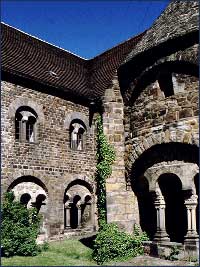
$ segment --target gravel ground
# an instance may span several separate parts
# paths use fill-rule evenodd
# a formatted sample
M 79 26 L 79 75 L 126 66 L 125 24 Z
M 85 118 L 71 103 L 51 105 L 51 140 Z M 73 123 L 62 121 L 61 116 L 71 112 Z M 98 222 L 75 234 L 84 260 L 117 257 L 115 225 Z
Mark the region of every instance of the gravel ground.
M 139 256 L 137 257 L 136 257 L 131 260 L 124 262 L 113 263 L 113 264 L 109 266 L 196 266 L 194 265 L 198 266 L 200 265 L 194 262 L 182 261 L 171 261 L 158 258 L 149 256 Z

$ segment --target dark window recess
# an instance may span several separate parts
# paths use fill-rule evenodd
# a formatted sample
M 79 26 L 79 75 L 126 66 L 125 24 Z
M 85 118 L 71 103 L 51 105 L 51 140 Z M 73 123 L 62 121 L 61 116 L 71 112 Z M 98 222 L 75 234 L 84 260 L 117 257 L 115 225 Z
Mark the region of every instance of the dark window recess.
M 36 130 L 37 120 L 37 116 L 36 112 L 29 107 L 21 107 L 17 110 L 15 118 L 15 139 L 19 141 L 35 142 L 36 140 Z
M 71 149 L 75 150 L 79 150 L 79 151 L 84 149 L 85 142 L 86 128 L 83 122 L 79 120 L 74 120 L 71 122 L 70 129 L 70 143 Z
M 174 95 L 174 92 L 172 79 L 172 75 L 171 73 L 166 71 L 165 73 L 164 71 L 160 73 L 158 77 L 158 80 L 160 88 L 164 93 L 166 98 L 167 97 Z

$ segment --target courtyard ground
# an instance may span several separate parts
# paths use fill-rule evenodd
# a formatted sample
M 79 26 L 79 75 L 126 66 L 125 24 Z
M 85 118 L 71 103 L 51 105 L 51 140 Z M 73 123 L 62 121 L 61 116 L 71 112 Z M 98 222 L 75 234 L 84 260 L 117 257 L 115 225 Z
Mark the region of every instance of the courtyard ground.
M 96 266 L 96 263 L 92 259 L 92 250 L 86 246 L 81 242 L 77 239 L 73 240 L 69 239 L 69 240 L 51 242 L 48 250 L 43 252 L 37 256 L 33 257 L 21 257 L 17 256 L 8 258 L 1 257 L 1 266 Z M 146 256 L 139 256 L 124 262 L 111 262 L 104 265 L 109 266 L 194 266 L 194 265 L 198 266 L 198 264 L 193 262 L 179 261 L 172 261 Z

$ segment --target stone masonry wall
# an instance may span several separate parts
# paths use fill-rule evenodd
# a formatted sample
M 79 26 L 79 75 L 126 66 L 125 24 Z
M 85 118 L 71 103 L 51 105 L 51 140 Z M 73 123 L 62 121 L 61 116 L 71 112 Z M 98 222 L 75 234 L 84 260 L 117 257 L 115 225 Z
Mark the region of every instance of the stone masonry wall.
M 160 89 L 157 81 L 149 85 L 139 96 L 132 107 L 125 107 L 125 118 L 126 152 L 126 158 L 125 158 L 127 166 L 133 163 L 133 158 L 137 158 L 141 153 L 152 145 L 164 142 L 180 142 L 198 145 L 199 136 L 198 131 L 198 78 L 187 75 L 179 74 L 173 74 L 173 86 L 175 94 L 165 98 L 164 92 Z M 131 161 L 128 154 L 132 149 L 136 151 L 132 153 L 132 159 Z M 142 143 L 142 148 L 137 147 Z
M 198 78 L 187 75 L 174 73 L 172 77 L 174 94 L 166 98 L 164 92 L 160 89 L 158 81 L 151 83 L 140 95 L 136 100 L 132 107 L 125 106 L 125 134 L 126 138 L 125 145 L 125 163 L 127 184 L 129 184 L 131 179 L 131 171 L 134 163 L 142 154 L 146 150 L 155 145 L 163 143 L 177 142 L 186 144 L 199 145 L 198 101 Z M 136 221 L 139 222 L 139 215 L 138 206 L 135 200 L 134 213 Z
M 38 178 L 46 186 L 48 197 L 48 223 L 50 235 L 57 234 L 63 230 L 63 225 L 64 221 L 63 214 L 63 199 L 65 190 L 70 182 L 76 179 L 81 179 L 93 185 L 93 179 L 96 165 L 94 131 L 93 127 L 89 128 L 86 135 L 86 142 L 84 151 L 75 151 L 70 149 L 70 143 L 69 130 L 64 126 L 65 118 L 70 114 L 74 112 L 79 112 L 89 120 L 89 112 L 88 108 L 65 100 L 54 96 L 48 95 L 38 91 L 3 81 L 2 84 L 1 110 L 2 138 L 2 193 L 5 192 L 13 181 L 22 176 L 32 176 Z M 12 110 L 12 104 L 18 101 L 24 103 L 23 99 L 33 103 L 37 106 L 40 111 L 39 117 L 44 117 L 39 121 L 37 138 L 36 143 L 23 143 L 15 140 L 15 114 L 9 114 Z
M 123 122 L 124 118 L 123 103 L 122 97 L 120 92 L 117 78 L 115 77 L 112 82 L 112 84 L 106 91 L 103 100 L 104 111 L 103 118 L 103 124 L 104 132 L 110 144 L 112 144 L 115 150 L 116 154 L 116 159 L 112 167 L 112 172 L 111 176 L 107 179 L 106 186 L 107 212 L 107 219 L 108 223 L 113 222 L 117 223 L 120 227 L 128 232 L 132 232 L 134 223 L 134 218 L 133 209 L 136 199 L 133 192 L 126 189 L 125 177 L 124 156 L 124 127 Z
M 164 92 L 162 92 L 157 81 L 149 85 L 141 94 L 135 102 L 133 107 L 126 107 L 126 111 L 130 113 L 130 132 L 132 133 L 132 137 L 135 137 L 141 134 L 144 135 L 146 131 L 147 133 L 149 128 L 158 126 L 159 125 L 165 123 L 165 124 L 169 123 L 194 116 L 198 116 L 198 78 L 187 75 L 179 74 L 174 74 L 174 83 L 173 85 L 175 93 L 174 95 L 165 98 Z M 126 133 L 128 130 L 129 125 L 128 123 L 129 115 L 126 118 Z

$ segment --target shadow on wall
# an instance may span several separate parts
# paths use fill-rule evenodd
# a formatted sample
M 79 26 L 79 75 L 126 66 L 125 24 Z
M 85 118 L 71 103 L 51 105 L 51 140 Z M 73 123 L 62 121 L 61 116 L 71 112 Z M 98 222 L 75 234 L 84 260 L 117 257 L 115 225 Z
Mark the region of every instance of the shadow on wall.
M 165 214 L 166 230 L 169 236 L 171 242 L 176 242 L 183 243 L 184 239 L 185 234 L 186 236 L 187 230 L 187 212 L 186 208 L 184 204 L 184 193 L 182 190 L 182 184 L 179 178 L 179 177 L 174 174 L 168 173 L 169 174 L 164 174 L 159 177 L 158 182 L 160 188 L 163 196 L 164 196 L 166 206 L 165 210 Z
M 156 211 L 153 202 L 152 194 L 149 191 L 149 186 L 146 177 L 142 176 L 141 176 L 134 185 L 134 192 L 136 195 L 138 200 L 138 204 L 140 217 L 140 224 L 142 231 L 145 231 L 148 235 L 150 239 L 151 240 L 152 240 L 156 231 Z

